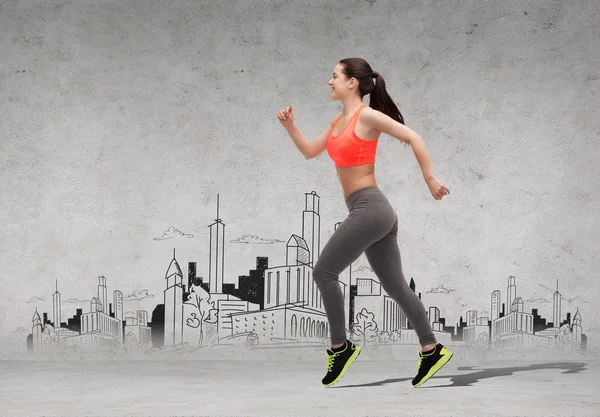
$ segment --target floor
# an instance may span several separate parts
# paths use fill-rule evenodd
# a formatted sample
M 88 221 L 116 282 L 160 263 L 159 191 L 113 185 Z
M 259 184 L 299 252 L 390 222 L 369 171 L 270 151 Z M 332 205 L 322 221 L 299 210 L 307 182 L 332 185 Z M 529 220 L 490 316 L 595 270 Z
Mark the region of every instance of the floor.
M 338 385 L 330 388 L 321 387 L 320 381 L 325 369 L 325 356 L 322 361 L 279 362 L 194 360 L 188 361 L 0 361 L 0 414 L 13 416 L 88 415 L 122 416 L 171 415 L 212 416 L 230 415 L 257 416 L 298 416 L 451 415 L 455 416 L 506 415 L 551 416 L 600 415 L 598 388 L 600 384 L 600 361 L 562 361 L 528 362 L 522 361 L 459 363 L 453 360 L 433 378 L 420 388 L 414 389 L 409 383 L 416 372 L 416 362 L 358 360 Z

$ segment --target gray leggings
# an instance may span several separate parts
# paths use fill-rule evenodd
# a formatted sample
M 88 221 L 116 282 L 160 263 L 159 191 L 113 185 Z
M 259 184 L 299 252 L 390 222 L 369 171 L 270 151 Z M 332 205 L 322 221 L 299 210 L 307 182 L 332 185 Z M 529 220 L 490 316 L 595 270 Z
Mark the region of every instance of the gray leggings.
M 436 343 L 423 303 L 408 285 L 403 274 L 400 253 L 397 241 L 398 221 L 395 211 L 381 191 L 375 187 L 368 187 L 352 193 L 346 199 L 349 214 L 324 247 L 313 270 L 313 277 L 320 291 L 330 327 L 331 344 L 341 344 L 347 340 L 345 324 L 344 298 L 338 282 L 339 274 L 343 271 L 364 252 L 369 263 L 386 293 L 399 305 L 416 332 L 422 346 Z

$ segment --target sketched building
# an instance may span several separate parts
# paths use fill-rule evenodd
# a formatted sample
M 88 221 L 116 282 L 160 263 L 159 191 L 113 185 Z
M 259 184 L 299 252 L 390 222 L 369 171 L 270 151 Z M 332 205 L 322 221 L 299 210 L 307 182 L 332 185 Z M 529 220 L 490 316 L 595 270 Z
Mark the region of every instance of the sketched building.
M 573 319 L 572 332 L 572 345 L 573 349 L 582 349 L 582 335 L 581 316 L 578 310 L 577 310 L 575 315 Z
M 110 315 L 108 309 L 108 305 L 102 304 L 101 297 L 107 304 L 106 279 L 104 276 L 99 276 L 98 293 L 99 297 L 93 297 L 90 303 L 90 313 L 84 313 L 80 316 L 81 328 L 80 334 L 58 339 L 60 343 L 66 346 L 75 346 L 87 348 L 104 349 L 122 346 L 122 321 Z
M 231 299 L 222 300 L 218 300 L 217 307 L 218 305 L 218 330 L 219 340 L 228 339 L 232 338 L 234 334 L 233 315 L 235 314 L 251 312 L 256 312 L 260 310 L 260 305 L 231 297 Z
M 301 237 L 293 234 L 288 241 L 286 247 L 286 264 L 282 266 L 270 267 L 265 270 L 265 296 L 264 305 L 265 309 L 290 303 L 302 303 L 308 307 L 319 310 L 323 310 L 322 300 L 318 289 L 315 282 L 311 277 L 312 268 L 309 264 L 310 260 L 310 252 L 306 241 Z
M 307 245 L 309 253 L 308 265 L 314 268 L 320 253 L 320 198 L 314 190 L 310 193 L 305 193 L 305 206 L 303 212 L 302 231 L 302 237 Z
M 391 331 L 396 330 L 391 324 L 399 321 L 400 310 L 395 310 L 396 317 L 393 316 L 394 310 L 390 309 L 386 311 L 385 307 L 391 305 L 385 302 L 385 298 L 388 297 L 383 295 L 381 285 L 377 280 L 366 278 L 356 278 L 357 293 L 354 299 L 354 303 L 355 321 L 357 316 L 364 308 L 367 312 L 374 313 L 378 331 Z M 383 310 L 384 312 L 383 316 L 377 314 Z
M 551 337 L 547 337 L 546 331 L 539 332 L 534 335 L 533 321 L 534 319 L 533 314 L 524 312 L 523 298 L 516 296 L 517 287 L 515 277 L 511 275 L 508 279 L 507 298 L 507 302 L 510 302 L 509 307 L 509 313 L 505 316 L 494 319 L 493 314 L 490 336 L 491 345 L 496 348 L 502 348 L 517 349 L 527 347 L 538 347 L 549 346 L 553 344 L 554 333 Z M 498 292 L 497 290 L 492 293 L 492 313 L 494 313 L 494 300 Z
M 183 299 L 183 276 L 180 268 L 175 256 L 175 250 L 173 250 L 173 257 L 165 275 L 166 283 L 166 288 L 164 291 L 164 346 L 177 346 L 183 344 L 183 328 L 184 324 Z
M 32 319 L 33 324 L 32 325 L 32 352 L 39 352 L 43 350 L 42 327 L 42 322 L 36 307 L 36 309 Z
M 489 337 L 490 337 L 487 317 L 478 318 L 478 314 L 477 310 L 468 310 L 466 316 L 466 325 L 463 329 L 463 341 L 468 345 L 480 344 L 487 346 L 489 343 Z
M 59 343 L 64 343 L 64 338 L 80 334 L 63 326 L 62 319 L 62 312 L 61 295 L 58 289 L 58 282 L 56 279 L 56 288 L 52 298 L 53 298 L 53 319 L 52 324 L 54 328 L 55 335 Z
M 498 290 L 496 290 L 492 292 L 491 299 L 491 320 L 493 321 L 499 318 L 500 317 L 501 303 L 501 292 Z
M 323 340 L 329 337 L 328 321 L 324 313 L 306 307 L 302 304 L 287 304 L 259 311 L 246 313 L 236 313 L 232 314 L 234 336 L 242 336 L 254 333 L 259 337 L 259 343 L 266 343 L 280 341 L 294 341 L 303 342 L 308 341 Z
M 286 245 L 286 265 L 265 269 L 265 308 L 273 308 L 293 304 L 297 312 L 299 308 L 306 308 L 306 322 L 318 322 L 321 318 L 321 313 L 310 320 L 310 316 L 315 312 L 324 313 L 324 308 L 320 292 L 312 276 L 312 271 L 318 259 L 320 251 L 320 197 L 313 191 L 305 194 L 305 202 L 302 214 L 302 236 L 292 234 Z M 312 337 L 310 330 L 305 337 Z M 346 296 L 345 288 L 342 284 L 342 290 Z
M 302 224 L 302 236 L 292 234 L 286 245 L 286 260 L 285 265 L 266 268 L 264 274 L 264 310 L 231 313 L 233 338 L 253 331 L 259 336 L 259 340 L 293 340 L 300 341 L 326 338 L 328 326 L 320 293 L 311 275 L 313 267 L 317 260 L 320 249 L 320 223 L 319 204 L 320 198 L 314 191 L 305 195 Z
M 113 295 L 114 317 L 122 324 L 124 319 L 123 308 L 123 293 L 118 290 L 114 290 Z M 119 327 L 119 338 L 123 341 L 123 328 L 121 324 Z
M 314 191 L 305 194 L 305 203 L 302 215 L 302 236 L 292 234 L 286 245 L 286 265 L 267 268 L 265 272 L 265 300 L 264 307 L 267 308 L 284 305 L 290 303 L 301 304 L 309 308 L 324 312 L 321 295 L 316 284 L 311 276 L 313 267 L 317 261 L 320 248 L 320 197 Z
M 151 329 L 148 325 L 148 312 L 143 310 L 138 310 L 136 313 L 136 317 L 125 317 L 125 326 L 124 330 L 125 338 L 124 342 L 126 347 L 133 347 L 138 344 L 151 343 L 152 338 L 151 333 Z

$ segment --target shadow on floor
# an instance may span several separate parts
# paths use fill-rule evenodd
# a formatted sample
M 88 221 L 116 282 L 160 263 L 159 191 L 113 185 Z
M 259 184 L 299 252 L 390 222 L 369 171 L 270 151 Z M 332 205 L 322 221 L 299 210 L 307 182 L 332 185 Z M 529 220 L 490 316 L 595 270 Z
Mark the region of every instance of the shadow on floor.
M 456 375 L 449 375 L 439 374 L 433 377 L 418 389 L 426 388 L 457 387 L 471 386 L 480 380 L 498 377 L 510 376 L 517 372 L 535 371 L 539 370 L 554 369 L 563 370 L 562 374 L 571 373 L 578 373 L 585 370 L 586 363 L 574 362 L 559 362 L 553 363 L 532 364 L 527 366 L 518 366 L 499 368 L 491 368 L 476 370 L 475 367 L 458 367 L 456 371 L 474 371 L 469 373 Z M 333 388 L 345 388 L 364 387 L 381 386 L 393 383 L 412 381 L 414 376 L 411 377 L 386 379 L 379 381 L 363 384 L 347 385 L 330 387 Z M 434 379 L 450 379 L 451 384 L 443 385 L 434 385 Z

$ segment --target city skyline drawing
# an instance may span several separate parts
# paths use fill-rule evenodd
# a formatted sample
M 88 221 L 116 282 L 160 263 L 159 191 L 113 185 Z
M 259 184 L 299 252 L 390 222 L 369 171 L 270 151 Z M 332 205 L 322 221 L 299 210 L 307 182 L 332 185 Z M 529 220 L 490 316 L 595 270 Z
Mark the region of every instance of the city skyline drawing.
M 322 244 L 321 233 L 320 197 L 315 191 L 304 193 L 301 224 L 297 233 L 290 233 L 287 241 L 248 235 L 226 240 L 226 223 L 220 216 L 220 195 L 217 195 L 216 218 L 208 226 L 209 232 L 207 277 L 197 276 L 197 261 L 187 261 L 187 279 L 177 257 L 176 247 L 172 248 L 172 257 L 165 265 L 163 295 L 152 294 L 146 289 L 138 289 L 125 293 L 120 289 L 108 290 L 108 279 L 103 275 L 97 276 L 97 293 L 87 300 L 71 297 L 64 301 L 56 278 L 50 315 L 45 310 L 40 314 L 38 307 L 46 302 L 45 297 L 34 296 L 26 302 L 34 306 L 30 332 L 26 341 L 27 352 L 34 353 L 54 348 L 95 349 L 186 347 L 193 348 L 218 345 L 233 345 L 253 348 L 272 345 L 322 345 L 328 343 L 328 322 L 318 289 L 312 279 L 312 269 L 318 260 Z M 558 279 L 550 301 L 542 297 L 525 299 L 517 294 L 517 277 L 509 275 L 504 292 L 496 288 L 489 296 L 489 312 L 466 308 L 454 325 L 445 319 L 442 306 L 426 305 L 429 320 L 438 341 L 447 345 L 459 345 L 480 349 L 524 349 L 545 348 L 572 351 L 586 351 L 587 339 L 582 327 L 582 318 L 578 308 L 573 312 L 563 311 L 562 300 L 587 302 L 580 296 L 565 299 L 559 289 Z M 416 336 L 402 309 L 385 293 L 377 279 L 364 277 L 371 267 L 350 265 L 339 277 L 339 284 L 344 296 L 348 335 L 351 340 L 365 344 L 419 344 Z M 285 262 L 273 266 L 269 265 L 269 256 L 258 256 L 253 269 L 233 282 L 226 282 L 224 274 L 229 245 L 255 244 L 285 252 Z M 151 311 L 141 309 L 125 311 L 124 303 L 156 298 L 156 304 Z M 188 239 L 194 236 L 170 225 L 156 240 L 167 240 L 175 237 Z M 538 308 L 524 308 L 535 302 L 552 304 L 552 318 L 543 318 Z M 443 284 L 424 291 L 424 294 L 442 294 L 451 298 L 455 290 Z M 62 316 L 63 304 L 79 304 L 74 315 L 68 318 Z M 410 277 L 410 288 L 422 298 L 414 279 Z M 342 223 L 336 222 L 334 230 Z

